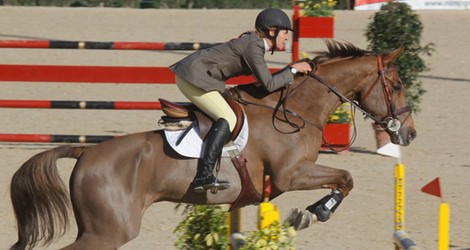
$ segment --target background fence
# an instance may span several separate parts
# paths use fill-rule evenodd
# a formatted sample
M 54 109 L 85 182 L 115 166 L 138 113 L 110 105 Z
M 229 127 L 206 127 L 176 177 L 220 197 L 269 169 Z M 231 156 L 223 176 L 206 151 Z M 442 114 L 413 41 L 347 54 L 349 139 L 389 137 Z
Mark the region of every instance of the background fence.
M 22 65 L 0 64 L 0 82 L 33 82 L 38 84 L 59 83 L 122 84 L 175 84 L 174 73 L 167 67 L 107 66 L 77 66 L 55 65 Z M 30 100 L 4 99 L 0 102 L 0 108 L 59 109 L 128 109 L 156 110 L 161 108 L 160 103 L 156 102 L 128 101 L 91 101 L 69 100 Z M 49 134 L 0 134 L 0 141 L 12 142 L 81 143 L 96 143 L 114 138 L 116 136 L 104 135 L 71 135 Z M 65 48 L 69 49 L 76 48 L 112 49 L 116 43 L 110 43 L 105 46 L 97 45 L 103 43 L 90 43 L 94 46 L 86 46 L 87 42 L 56 43 L 49 41 L 0 41 L 0 47 L 13 48 Z M 144 48 L 158 50 L 164 50 L 164 44 L 187 44 L 182 49 L 188 49 L 189 44 L 194 48 L 201 47 L 196 43 L 150 43 L 129 43 L 137 46 L 120 46 L 129 49 L 135 49 L 140 50 Z M 240 84 L 253 82 L 254 78 L 250 76 L 241 76 L 228 80 L 227 84 Z M 206 48 L 209 43 L 203 43 Z M 270 69 L 274 72 L 278 69 Z M 171 49 L 176 49 L 173 45 Z

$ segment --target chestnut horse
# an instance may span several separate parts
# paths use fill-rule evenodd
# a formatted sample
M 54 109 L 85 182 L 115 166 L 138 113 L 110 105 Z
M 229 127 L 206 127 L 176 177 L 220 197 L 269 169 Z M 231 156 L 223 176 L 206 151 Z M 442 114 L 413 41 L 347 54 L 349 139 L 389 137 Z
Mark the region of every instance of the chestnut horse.
M 47 244 L 64 232 L 68 221 L 67 213 L 71 201 L 78 228 L 77 240 L 64 249 L 116 249 L 137 236 L 140 230 L 143 214 L 152 203 L 163 201 L 202 204 L 234 204 L 242 190 L 241 177 L 229 159 L 222 159 L 218 178 L 230 181 L 231 185 L 227 190 L 216 193 L 198 194 L 189 186 L 196 173 L 197 159 L 179 156 L 167 145 L 162 129 L 123 136 L 92 146 L 62 146 L 37 154 L 21 166 L 12 179 L 11 186 L 11 198 L 17 222 L 19 239 L 11 249 L 32 248 L 42 241 Z M 262 193 L 265 175 L 271 175 L 272 198 L 289 191 L 300 190 L 331 189 L 331 193 L 288 219 L 295 224 L 300 220 L 295 217 L 315 216 L 322 221 L 326 220 L 353 188 L 353 179 L 348 171 L 315 164 L 322 142 L 322 132 L 328 117 L 342 102 L 350 102 L 372 119 L 383 126 L 390 135 L 393 143 L 406 146 L 415 138 L 416 134 L 410 110 L 407 105 L 404 89 L 393 61 L 401 54 L 401 49 L 381 55 L 362 50 L 349 43 L 329 41 L 327 45 L 328 49 L 313 60 L 314 71 L 307 75 L 298 75 L 291 85 L 273 93 L 262 93 L 256 84 L 243 85 L 232 88 L 233 97 L 244 107 L 246 117 L 249 122 L 249 141 L 240 154 L 245 158 L 249 177 L 256 192 Z M 65 157 L 77 159 L 70 178 L 70 198 L 58 173 L 56 160 Z M 294 225 L 300 229 L 306 225 Z

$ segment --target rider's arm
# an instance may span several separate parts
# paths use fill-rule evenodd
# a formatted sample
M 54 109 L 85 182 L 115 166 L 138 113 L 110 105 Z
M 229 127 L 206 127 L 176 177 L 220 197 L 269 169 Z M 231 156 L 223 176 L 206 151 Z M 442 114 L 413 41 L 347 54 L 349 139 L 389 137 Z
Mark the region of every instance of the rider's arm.
M 292 83 L 294 78 L 293 75 L 287 67 L 285 69 L 273 75 L 270 72 L 264 57 L 264 47 L 259 43 L 251 43 L 245 50 L 243 54 L 243 58 L 245 62 L 250 69 L 254 76 L 256 80 L 262 84 L 267 90 L 271 92 L 283 87 L 288 84 Z

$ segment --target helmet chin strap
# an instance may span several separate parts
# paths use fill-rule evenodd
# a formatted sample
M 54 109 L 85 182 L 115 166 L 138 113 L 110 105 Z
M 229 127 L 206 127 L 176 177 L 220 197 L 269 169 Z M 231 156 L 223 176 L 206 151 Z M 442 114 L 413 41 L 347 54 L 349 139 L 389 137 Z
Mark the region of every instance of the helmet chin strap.
M 279 27 L 278 29 L 277 27 L 274 34 L 274 36 L 270 36 L 269 38 L 271 39 L 273 45 L 271 51 L 271 55 L 273 54 L 276 49 L 277 45 L 277 37 L 280 31 Z

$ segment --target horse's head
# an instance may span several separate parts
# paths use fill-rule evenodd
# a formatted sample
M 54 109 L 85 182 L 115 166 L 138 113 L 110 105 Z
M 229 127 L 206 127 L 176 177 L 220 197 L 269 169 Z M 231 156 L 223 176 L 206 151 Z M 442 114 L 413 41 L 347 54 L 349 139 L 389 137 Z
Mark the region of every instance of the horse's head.
M 368 82 L 360 92 L 359 102 L 362 107 L 371 114 L 372 118 L 385 129 L 390 136 L 393 143 L 405 146 L 410 144 L 417 134 L 415 129 L 413 120 L 411 114 L 411 110 L 407 104 L 405 89 L 401 81 L 397 67 L 394 63 L 403 51 L 402 47 L 390 53 L 376 56 L 376 62 L 377 74 L 373 77 L 367 79 L 375 79 Z
M 320 55 L 312 61 L 318 66 L 316 72 L 311 74 L 311 76 L 328 87 L 330 93 L 333 92 L 340 98 L 336 102 L 350 100 L 349 98 L 355 98 L 359 103 L 359 107 L 366 115 L 385 128 L 390 136 L 393 143 L 406 146 L 416 137 L 416 132 L 411 114 L 411 110 L 407 104 L 404 86 L 401 82 L 395 61 L 402 53 L 403 49 L 398 49 L 388 54 L 378 55 L 374 53 L 360 49 L 349 43 L 342 43 L 330 40 L 326 44 L 329 51 L 317 52 Z

